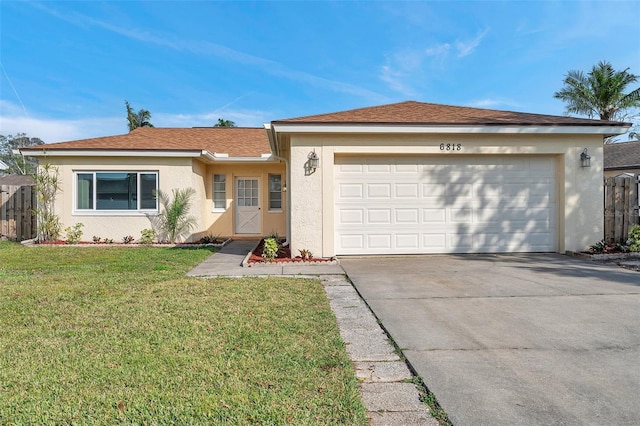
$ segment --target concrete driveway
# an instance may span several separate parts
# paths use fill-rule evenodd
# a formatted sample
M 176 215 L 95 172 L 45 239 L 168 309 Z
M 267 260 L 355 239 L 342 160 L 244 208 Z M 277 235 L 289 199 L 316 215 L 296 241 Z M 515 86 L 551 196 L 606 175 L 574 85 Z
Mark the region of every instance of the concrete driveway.
M 454 425 L 640 425 L 640 273 L 560 255 L 544 255 L 484 255 L 342 258 L 341 264 L 358 290 L 447 413 Z

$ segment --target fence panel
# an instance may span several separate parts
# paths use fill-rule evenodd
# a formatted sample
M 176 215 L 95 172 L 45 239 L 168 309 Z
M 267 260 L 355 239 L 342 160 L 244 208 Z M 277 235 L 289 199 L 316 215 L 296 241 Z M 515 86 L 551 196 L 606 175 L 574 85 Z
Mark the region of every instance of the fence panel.
M 22 241 L 36 237 L 36 218 L 33 209 L 36 205 L 36 192 L 34 186 L 22 186 L 2 185 L 0 188 L 0 239 L 8 239 L 18 241 Z
M 604 179 L 604 185 L 604 238 L 607 243 L 625 243 L 628 237 L 628 233 L 631 226 L 640 223 L 638 189 L 638 175 L 623 175 Z

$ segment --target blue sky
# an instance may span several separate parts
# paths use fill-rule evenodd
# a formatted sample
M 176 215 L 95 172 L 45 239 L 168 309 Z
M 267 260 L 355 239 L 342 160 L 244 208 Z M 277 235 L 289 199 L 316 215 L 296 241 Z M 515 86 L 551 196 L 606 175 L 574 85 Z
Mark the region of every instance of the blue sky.
M 272 120 L 409 100 L 562 115 L 565 106 L 553 97 L 568 70 L 588 70 L 601 59 L 611 62 L 614 67 L 640 74 L 640 2 L 636 1 L 432 2 L 334 2 L 76 1 L 52 1 L 30 2 L 3 0 L 0 5 L 0 135 L 21 132 L 51 142 L 126 133 L 125 98 L 134 108 L 150 110 L 153 125 L 165 127 L 212 126 L 219 117 L 235 121 L 239 126 L 258 126 Z

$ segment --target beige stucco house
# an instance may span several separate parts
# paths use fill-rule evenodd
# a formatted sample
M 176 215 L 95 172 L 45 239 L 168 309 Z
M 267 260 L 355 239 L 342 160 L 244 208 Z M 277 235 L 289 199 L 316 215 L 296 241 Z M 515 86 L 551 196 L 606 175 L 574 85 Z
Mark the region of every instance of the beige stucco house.
M 439 105 L 412 101 L 320 115 L 273 121 L 261 128 L 204 128 L 182 129 L 140 128 L 126 135 L 60 143 L 24 149 L 24 154 L 35 156 L 60 168 L 64 189 L 55 207 L 65 226 L 80 222 L 85 225 L 85 234 L 121 240 L 124 235 L 138 236 L 159 209 L 152 190 L 192 187 L 197 191 L 193 212 L 199 219 L 191 241 L 209 233 L 240 238 L 276 233 L 287 237 L 294 255 L 301 249 L 308 249 L 316 256 L 383 254 L 501 252 L 555 252 L 578 251 L 603 238 L 602 204 L 603 136 L 625 133 L 629 124 L 564 117 Z M 590 155 L 590 167 L 583 167 L 581 153 Z

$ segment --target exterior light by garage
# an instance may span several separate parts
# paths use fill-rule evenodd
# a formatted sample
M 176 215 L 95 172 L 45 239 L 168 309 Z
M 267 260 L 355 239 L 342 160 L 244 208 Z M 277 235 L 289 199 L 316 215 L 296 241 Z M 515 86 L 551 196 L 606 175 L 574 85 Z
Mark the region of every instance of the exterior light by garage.
M 319 158 L 314 149 L 313 151 L 308 154 L 308 168 L 311 170 L 315 171 L 319 166 Z
M 585 168 L 586 167 L 590 167 L 590 163 L 591 157 L 588 153 L 588 149 L 586 148 L 584 148 L 584 149 L 580 156 L 581 163 L 581 167 Z

